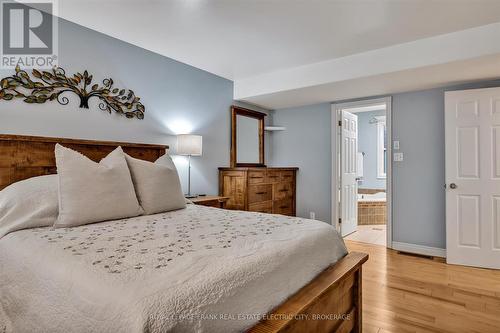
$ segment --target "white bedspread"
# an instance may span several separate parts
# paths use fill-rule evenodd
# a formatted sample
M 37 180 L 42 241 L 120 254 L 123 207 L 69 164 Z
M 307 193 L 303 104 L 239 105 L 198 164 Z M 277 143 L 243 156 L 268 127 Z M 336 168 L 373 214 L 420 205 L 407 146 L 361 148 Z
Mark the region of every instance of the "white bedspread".
M 182 332 L 233 332 L 245 330 L 257 322 L 259 317 L 281 303 L 330 265 L 347 253 L 344 243 L 332 226 L 322 222 L 277 215 L 232 211 L 193 205 L 189 205 L 186 209 L 160 214 L 100 223 L 65 229 L 38 228 L 14 232 L 0 239 L 0 332 Z

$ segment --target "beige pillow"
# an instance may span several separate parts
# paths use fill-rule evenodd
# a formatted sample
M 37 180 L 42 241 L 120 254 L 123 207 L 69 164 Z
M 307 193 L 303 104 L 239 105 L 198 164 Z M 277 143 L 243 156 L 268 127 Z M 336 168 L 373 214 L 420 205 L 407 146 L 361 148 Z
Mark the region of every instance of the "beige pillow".
M 186 204 L 177 171 L 169 155 L 164 155 L 158 159 L 155 163 L 133 158 L 126 154 L 126 159 L 131 172 L 134 185 L 139 202 L 146 215 L 185 208 Z
M 49 175 L 36 177 L 14 183 L 0 191 L 0 238 L 11 232 L 24 229 L 52 226 L 56 220 L 58 215 L 58 184 L 57 175 Z
M 57 169 L 59 180 L 59 215 L 54 227 L 68 227 L 103 221 L 137 216 L 143 213 L 136 196 L 129 169 L 126 162 L 124 152 L 120 146 L 97 164 L 80 153 L 57 144 L 55 150 Z

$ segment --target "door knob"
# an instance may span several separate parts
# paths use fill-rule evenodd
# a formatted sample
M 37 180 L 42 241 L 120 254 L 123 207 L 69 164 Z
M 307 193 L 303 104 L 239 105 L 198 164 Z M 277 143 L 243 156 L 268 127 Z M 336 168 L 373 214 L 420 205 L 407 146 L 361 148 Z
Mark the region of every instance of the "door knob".
M 449 189 L 456 189 L 457 187 L 458 186 L 454 183 L 451 183 L 449 187 L 451 188 Z

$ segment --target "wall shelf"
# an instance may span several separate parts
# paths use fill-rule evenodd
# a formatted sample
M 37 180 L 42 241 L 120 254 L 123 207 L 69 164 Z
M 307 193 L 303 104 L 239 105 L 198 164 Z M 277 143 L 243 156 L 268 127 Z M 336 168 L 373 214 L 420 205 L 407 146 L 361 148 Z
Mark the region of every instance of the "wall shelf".
M 286 127 L 276 126 L 266 126 L 264 129 L 267 131 L 282 131 L 286 130 Z

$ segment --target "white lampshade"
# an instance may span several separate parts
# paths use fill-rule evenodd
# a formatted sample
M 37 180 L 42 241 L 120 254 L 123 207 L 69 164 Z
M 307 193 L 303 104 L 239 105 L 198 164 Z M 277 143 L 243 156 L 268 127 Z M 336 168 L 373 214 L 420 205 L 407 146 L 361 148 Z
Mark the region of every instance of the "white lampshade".
M 179 155 L 202 156 L 202 136 L 199 135 L 183 134 L 177 136 L 177 154 Z

